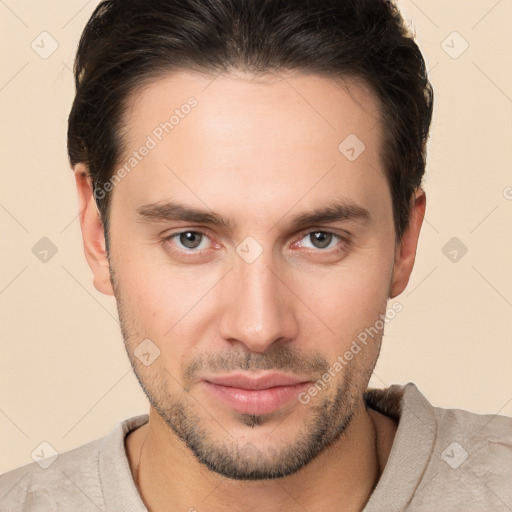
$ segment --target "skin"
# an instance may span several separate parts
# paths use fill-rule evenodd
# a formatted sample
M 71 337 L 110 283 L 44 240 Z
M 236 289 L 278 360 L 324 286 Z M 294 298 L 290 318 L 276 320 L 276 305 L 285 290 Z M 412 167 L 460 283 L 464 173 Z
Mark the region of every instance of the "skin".
M 412 218 L 400 244 L 396 243 L 391 197 L 380 159 L 381 123 L 377 117 L 377 101 L 373 93 L 358 80 L 334 81 L 324 77 L 289 73 L 256 78 L 241 73 L 211 77 L 182 72 L 157 79 L 131 97 L 125 117 L 128 153 L 140 147 L 156 126 L 193 95 L 199 103 L 112 191 L 109 256 L 105 251 L 104 228 L 98 215 L 85 164 L 75 167 L 85 254 L 94 276 L 94 287 L 104 294 L 115 295 L 128 356 L 151 404 L 149 423 L 127 436 L 126 447 L 130 466 L 139 486 L 139 491 L 149 510 L 247 511 L 362 510 L 387 462 L 397 425 L 389 418 L 365 407 L 363 395 L 379 354 L 382 331 L 365 345 L 306 405 L 295 399 L 271 414 L 250 416 L 237 413 L 210 395 L 200 379 L 232 370 L 253 372 L 276 369 L 316 381 L 349 347 L 358 334 L 378 321 L 389 300 L 405 290 L 412 270 L 426 203 L 425 192 L 419 188 L 412 199 Z M 225 227 L 182 220 L 150 221 L 141 219 L 137 212 L 144 205 L 171 200 L 219 214 L 234 225 Z M 291 218 L 341 199 L 351 201 L 370 212 L 368 220 L 348 219 L 293 228 Z M 365 151 L 351 162 L 337 148 L 350 133 L 365 143 Z M 134 349 L 148 337 L 161 353 L 148 367 L 134 357 Z M 256 240 L 263 252 L 250 264 L 235 251 L 248 235 Z M 200 247 L 189 249 L 184 238 L 164 238 L 186 230 L 206 233 L 193 239 Z M 335 232 L 349 241 L 327 236 L 328 247 L 317 245 L 312 232 Z M 261 479 L 272 470 L 286 475 L 279 478 Z M 230 464 L 219 463 L 226 453 Z

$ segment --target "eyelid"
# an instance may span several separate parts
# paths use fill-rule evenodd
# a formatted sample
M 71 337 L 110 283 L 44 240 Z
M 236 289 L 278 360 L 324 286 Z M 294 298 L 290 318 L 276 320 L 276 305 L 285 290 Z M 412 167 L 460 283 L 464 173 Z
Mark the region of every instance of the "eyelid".
M 299 231 L 299 236 L 303 236 L 310 233 L 318 232 L 322 232 L 335 234 L 339 234 L 337 229 L 328 227 L 312 226 L 314 227 L 309 227 Z M 348 232 L 346 232 L 346 233 L 348 237 Z M 340 236 L 344 236 L 341 233 Z

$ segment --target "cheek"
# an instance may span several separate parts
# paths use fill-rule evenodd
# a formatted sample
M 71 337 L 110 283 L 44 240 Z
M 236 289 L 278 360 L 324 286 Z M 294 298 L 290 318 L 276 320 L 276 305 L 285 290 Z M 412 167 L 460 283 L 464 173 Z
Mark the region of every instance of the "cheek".
M 333 269 L 322 275 L 303 275 L 297 281 L 300 286 L 300 295 L 305 298 L 305 301 L 320 318 L 325 317 L 340 328 L 340 324 L 346 327 L 363 322 L 367 319 L 373 319 L 386 307 L 391 273 L 391 263 L 376 265 L 369 261 L 362 260 L 357 264 L 347 264 L 337 269 Z
M 373 343 L 380 339 L 375 330 L 382 322 L 377 323 L 386 310 L 392 265 L 392 259 L 382 249 L 379 253 L 376 248 L 374 253 L 384 255 L 380 258 L 366 257 L 347 259 L 344 265 L 330 269 L 322 274 L 300 274 L 295 281 L 298 286 L 298 294 L 308 307 L 301 322 L 304 337 L 311 341 L 306 342 L 311 350 L 319 349 L 318 340 L 322 339 L 322 348 L 328 360 L 334 361 L 351 348 L 353 340 L 362 339 L 368 343 L 365 345 L 360 343 L 363 354 L 358 356 L 359 363 L 372 360 L 374 353 L 378 348 L 378 343 Z M 374 336 L 367 335 L 370 331 Z
M 204 267 L 193 272 L 175 267 L 168 263 L 145 262 L 141 257 L 138 262 L 125 266 L 123 277 L 123 295 L 129 295 L 130 309 L 132 314 L 150 338 L 153 337 L 162 346 L 161 351 L 167 351 L 170 344 L 173 351 L 180 351 L 179 345 L 188 345 L 190 340 L 198 340 L 201 329 L 206 329 L 208 324 L 215 315 L 212 289 L 219 280 L 217 273 Z

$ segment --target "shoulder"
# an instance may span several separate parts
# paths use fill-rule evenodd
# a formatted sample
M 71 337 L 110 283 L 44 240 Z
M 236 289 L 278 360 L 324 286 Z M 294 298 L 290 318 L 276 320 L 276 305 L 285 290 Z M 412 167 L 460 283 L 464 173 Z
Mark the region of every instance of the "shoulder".
M 15 469 L 0 476 L 0 512 L 33 512 L 37 511 L 54 512 L 89 512 L 108 509 L 133 510 L 136 503 L 138 510 L 145 510 L 133 482 L 126 454 L 125 441 L 126 435 L 147 422 L 149 418 L 147 413 L 120 421 L 106 436 L 57 455 L 54 459 L 44 458 L 45 449 L 41 453 L 41 458 L 34 462 Z
M 99 469 L 99 450 L 103 439 L 98 439 L 58 455 L 55 460 L 48 458 L 19 467 L 0 476 L 0 511 L 7 511 L 11 512 L 37 510 L 53 511 L 69 509 L 84 511 L 103 509 L 104 505 L 100 482 Z
M 398 425 L 387 464 L 366 510 L 371 511 L 390 509 L 423 512 L 437 510 L 453 511 L 458 510 L 510 512 L 512 503 L 512 418 L 497 414 L 479 414 L 456 408 L 443 408 L 432 405 L 413 382 L 402 385 L 395 384 L 384 390 L 370 389 L 366 394 L 367 403 L 380 412 L 394 419 Z
M 451 432 L 464 432 L 473 436 L 492 438 L 496 436 L 512 442 L 512 417 L 496 414 L 478 414 L 465 410 L 453 408 L 449 409 L 438 407 L 433 407 L 437 422 L 442 431 Z
M 433 407 L 433 412 L 435 419 L 435 440 L 428 467 L 423 479 L 424 490 L 418 498 L 418 502 L 429 503 L 433 495 L 444 496 L 444 503 L 454 507 L 462 506 L 469 510 L 507 510 L 512 503 L 512 429 L 512 418 L 496 414 L 478 414 L 464 410 Z
M 512 418 L 497 414 L 478 414 L 459 409 L 448 409 L 433 407 L 437 425 L 436 449 L 441 452 L 441 458 L 451 467 L 466 464 L 467 468 L 498 479 L 506 475 L 509 480 L 512 476 Z
M 446 409 L 438 407 L 433 408 L 437 426 L 437 444 L 441 445 L 453 443 L 461 447 L 460 451 L 463 456 L 463 449 L 467 454 L 467 460 L 472 464 L 476 464 L 477 460 L 484 460 L 503 469 L 512 469 L 510 465 L 512 454 L 512 418 L 497 414 L 479 414 L 459 409 Z M 509 466 L 500 466 L 505 461 L 509 462 Z M 449 459 L 450 449 L 447 454 Z

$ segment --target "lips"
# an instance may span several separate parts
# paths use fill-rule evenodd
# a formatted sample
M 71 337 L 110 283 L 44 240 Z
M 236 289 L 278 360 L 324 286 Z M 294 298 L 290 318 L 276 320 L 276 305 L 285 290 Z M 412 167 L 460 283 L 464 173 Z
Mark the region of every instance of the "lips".
M 212 377 L 203 380 L 203 384 L 212 397 L 237 412 L 249 414 L 268 414 L 281 408 L 296 398 L 298 394 L 309 386 L 311 381 L 304 377 L 280 373 L 268 373 L 255 376 L 250 376 L 246 374 L 234 373 L 229 375 Z
M 281 373 L 268 373 L 253 377 L 244 374 L 235 373 L 233 374 L 205 379 L 209 382 L 214 384 L 231 387 L 249 390 L 259 390 L 282 386 L 290 386 L 309 381 L 307 378 L 303 378 Z

